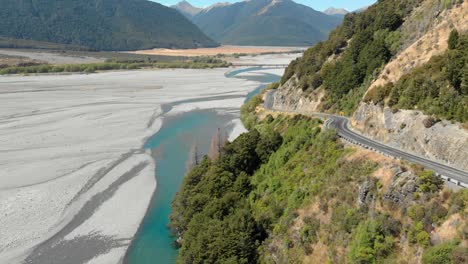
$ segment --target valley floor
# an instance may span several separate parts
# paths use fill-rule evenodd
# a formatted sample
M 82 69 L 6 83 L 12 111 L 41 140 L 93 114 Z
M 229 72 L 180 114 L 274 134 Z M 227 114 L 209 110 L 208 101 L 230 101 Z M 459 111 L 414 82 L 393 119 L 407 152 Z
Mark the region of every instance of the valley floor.
M 213 48 L 184 49 L 157 49 L 136 51 L 131 53 L 139 54 L 152 55 L 177 56 L 214 56 L 220 54 L 226 55 L 241 54 L 250 54 L 273 53 L 288 52 L 300 50 L 304 50 L 307 48 L 301 47 L 280 47 L 258 46 L 236 46 L 226 45 Z

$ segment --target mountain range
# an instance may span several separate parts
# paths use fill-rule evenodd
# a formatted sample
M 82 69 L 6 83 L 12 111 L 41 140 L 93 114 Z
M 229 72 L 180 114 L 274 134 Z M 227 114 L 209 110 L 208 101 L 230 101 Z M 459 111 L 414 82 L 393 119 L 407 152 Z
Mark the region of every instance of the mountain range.
M 309 46 L 326 39 L 330 31 L 337 27 L 342 22 L 343 16 L 330 15 L 317 11 L 305 5 L 298 4 L 291 0 L 249 0 L 236 3 L 219 3 L 204 9 L 201 9 L 191 6 L 188 2 L 184 1 L 173 7 L 193 21 L 202 31 L 215 40 L 223 44 L 246 45 L 269 45 L 273 46 L 277 45 L 292 46 Z
M 145 0 L 63 0 L 59 1 L 51 0 L 29 0 L 25 1 L 9 0 L 0 0 L 0 37 L 77 45 L 99 50 L 126 50 L 147 49 L 159 47 L 168 48 L 189 48 L 217 46 L 218 44 L 208 37 L 187 19 L 175 10 L 157 3 Z

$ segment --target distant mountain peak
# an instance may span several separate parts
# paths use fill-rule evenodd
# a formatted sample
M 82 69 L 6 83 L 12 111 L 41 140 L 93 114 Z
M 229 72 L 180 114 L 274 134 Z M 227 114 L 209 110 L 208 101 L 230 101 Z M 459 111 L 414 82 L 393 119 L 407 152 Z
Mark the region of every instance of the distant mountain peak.
M 350 12 L 343 8 L 337 8 L 331 7 L 327 9 L 324 12 L 325 14 L 330 15 L 338 15 L 343 16 L 349 13 Z

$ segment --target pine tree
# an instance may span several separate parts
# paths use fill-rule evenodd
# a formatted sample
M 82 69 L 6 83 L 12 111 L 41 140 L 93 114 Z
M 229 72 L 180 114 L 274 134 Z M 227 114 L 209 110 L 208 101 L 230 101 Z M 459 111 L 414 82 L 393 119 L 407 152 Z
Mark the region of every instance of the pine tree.
M 463 72 L 461 87 L 461 94 L 464 95 L 468 95 L 468 66 L 465 66 Z
M 448 46 L 450 50 L 456 49 L 457 46 L 459 42 L 459 34 L 457 30 L 455 29 L 451 31 L 448 42 Z

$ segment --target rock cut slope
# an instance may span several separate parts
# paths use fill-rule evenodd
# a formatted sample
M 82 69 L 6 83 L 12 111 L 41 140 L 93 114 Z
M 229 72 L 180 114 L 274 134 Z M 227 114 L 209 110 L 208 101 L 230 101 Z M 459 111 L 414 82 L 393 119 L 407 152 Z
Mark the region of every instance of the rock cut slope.
M 283 77 L 282 82 L 275 96 L 274 109 L 304 112 L 325 112 L 342 113 L 353 117 L 352 123 L 361 133 L 398 148 L 464 170 L 468 170 L 468 133 L 467 129 L 468 95 L 463 85 L 467 81 L 466 50 L 468 6 L 467 1 L 399 0 L 383 0 L 360 13 L 352 13 L 347 16 L 342 26 L 333 32 L 328 40 L 306 51 L 303 57 L 291 63 Z M 448 42 L 451 33 L 457 36 L 450 50 Z

